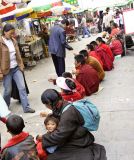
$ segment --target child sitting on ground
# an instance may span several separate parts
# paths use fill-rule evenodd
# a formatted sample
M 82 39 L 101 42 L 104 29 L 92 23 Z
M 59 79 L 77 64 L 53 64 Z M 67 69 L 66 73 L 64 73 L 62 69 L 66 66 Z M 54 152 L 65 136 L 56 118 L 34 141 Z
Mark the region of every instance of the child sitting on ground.
M 44 122 L 45 127 L 47 131 L 47 133 L 51 134 L 51 133 L 57 129 L 59 123 L 59 119 L 54 117 L 52 114 L 49 114 L 46 118 Z M 42 145 L 42 136 L 37 136 L 36 140 L 37 138 L 37 149 L 40 160 L 46 160 L 46 152 L 43 150 Z M 46 148 L 46 151 L 49 153 L 53 153 L 57 148 L 57 146 L 53 146 L 53 147 Z
M 25 127 L 23 118 L 17 115 L 12 115 L 7 118 L 6 123 L 7 130 L 12 136 L 12 137 L 5 146 L 2 150 L 2 160 L 10 160 L 19 159 L 24 160 L 28 159 L 35 160 L 39 160 L 39 158 L 37 154 L 36 145 L 34 141 L 34 139 L 29 133 L 23 132 L 24 127 Z
M 82 50 L 78 53 L 84 56 L 85 58 L 86 64 L 88 64 L 96 70 L 98 74 L 98 76 L 101 82 L 103 80 L 105 76 L 105 72 L 104 72 L 103 68 L 97 59 L 91 56 L 89 56 L 87 50 Z
M 82 84 L 85 89 L 86 93 L 86 96 L 90 96 L 93 93 L 97 92 L 99 88 L 99 78 L 97 72 L 89 65 L 87 65 L 85 59 L 83 55 L 76 55 L 75 58 L 75 66 L 76 70 L 73 70 L 73 74 L 77 75 L 76 76 L 76 80 L 81 84 Z
M 69 72 L 64 72 L 62 75 L 62 77 L 66 78 L 70 78 L 74 80 L 72 81 L 74 81 L 76 86 L 76 89 L 80 94 L 83 99 L 85 96 L 85 88 L 74 78 L 73 77 L 71 73 Z
M 76 85 L 74 81 L 73 80 L 73 79 L 61 77 L 58 77 L 56 80 L 57 87 L 58 85 L 61 89 L 61 95 L 63 99 L 67 101 L 72 102 L 82 99 L 82 97 L 78 91 L 76 89 Z

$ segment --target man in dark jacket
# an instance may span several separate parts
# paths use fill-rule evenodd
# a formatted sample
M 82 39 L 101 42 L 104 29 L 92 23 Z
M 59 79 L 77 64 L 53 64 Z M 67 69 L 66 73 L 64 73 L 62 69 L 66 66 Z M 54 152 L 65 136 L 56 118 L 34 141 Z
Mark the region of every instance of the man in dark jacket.
M 66 42 L 66 36 L 64 28 L 68 25 L 69 25 L 69 22 L 65 19 L 61 21 L 60 24 L 56 24 L 55 26 L 51 28 L 50 32 L 49 45 L 49 51 L 52 57 L 53 62 L 55 67 L 56 72 L 58 76 L 62 76 L 62 73 L 65 72 L 65 55 L 66 57 L 65 48 L 66 48 L 70 50 L 74 49 L 73 48 L 69 46 Z
M 87 129 L 83 127 L 84 121 L 83 117 L 82 116 L 78 110 L 76 110 L 76 108 L 72 106 L 62 113 L 63 109 L 67 106 L 68 102 L 65 102 L 57 91 L 52 89 L 48 89 L 42 94 L 41 98 L 42 102 L 50 109 L 53 111 L 53 115 L 60 118 L 60 120 L 58 128 L 52 133 L 46 133 L 46 134 L 42 136 L 42 141 L 44 150 L 48 147 L 54 146 L 58 146 L 58 147 L 55 151 L 55 152 L 49 155 L 47 160 L 59 160 L 57 159 L 64 160 L 106 160 L 106 155 L 104 147 L 100 145 L 96 144 L 94 144 L 94 137 Z
M 2 160 L 39 160 L 37 153 L 36 146 L 35 141 L 34 143 L 34 138 L 30 135 L 28 134 L 30 133 L 23 132 L 23 128 L 25 127 L 24 123 L 23 118 L 17 115 L 12 115 L 7 119 L 6 124 L 6 126 L 8 131 L 12 136 L 12 137 L 5 146 L 2 150 Z

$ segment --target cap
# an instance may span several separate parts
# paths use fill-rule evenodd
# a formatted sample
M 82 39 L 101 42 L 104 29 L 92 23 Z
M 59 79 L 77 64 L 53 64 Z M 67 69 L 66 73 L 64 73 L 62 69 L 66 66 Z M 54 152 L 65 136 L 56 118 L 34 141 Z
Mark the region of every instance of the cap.
M 72 82 L 73 80 L 69 78 L 59 77 L 56 79 L 56 82 L 57 86 L 61 88 L 62 89 L 70 91 L 71 91 L 73 90 L 69 88 L 66 83 L 66 79 L 70 79 Z

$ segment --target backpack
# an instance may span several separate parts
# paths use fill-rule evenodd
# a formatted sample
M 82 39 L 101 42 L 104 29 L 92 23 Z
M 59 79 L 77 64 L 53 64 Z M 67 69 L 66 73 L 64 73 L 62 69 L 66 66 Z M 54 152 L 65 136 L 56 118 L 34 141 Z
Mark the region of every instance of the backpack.
M 62 111 L 62 113 L 66 111 L 66 110 L 72 106 L 76 108 L 80 113 L 82 116 L 84 120 L 84 125 L 82 126 L 88 129 L 88 131 L 97 131 L 98 127 L 99 127 L 100 115 L 98 110 L 96 106 L 89 101 L 88 100 L 82 99 L 83 100 L 76 101 L 72 103 L 71 103 L 65 107 Z

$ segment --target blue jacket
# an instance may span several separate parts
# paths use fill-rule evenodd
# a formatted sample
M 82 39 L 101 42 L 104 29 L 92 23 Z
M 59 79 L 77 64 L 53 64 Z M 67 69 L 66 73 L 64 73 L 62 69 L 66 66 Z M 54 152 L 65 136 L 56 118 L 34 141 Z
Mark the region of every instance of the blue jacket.
M 66 37 L 65 30 L 59 25 L 55 25 L 55 26 L 51 28 L 50 34 L 49 45 L 49 50 L 50 54 L 54 54 L 58 57 L 63 57 L 63 59 L 66 55 L 65 49 L 66 45 Z

